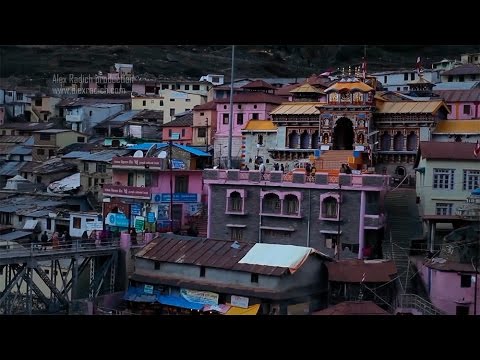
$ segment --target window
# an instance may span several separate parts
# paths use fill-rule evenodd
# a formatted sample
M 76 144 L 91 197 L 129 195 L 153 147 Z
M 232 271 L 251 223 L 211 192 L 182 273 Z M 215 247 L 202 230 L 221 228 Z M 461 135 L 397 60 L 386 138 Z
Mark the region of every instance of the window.
M 452 215 L 452 211 L 453 205 L 452 203 L 436 203 L 436 215 Z
M 192 85 L 192 90 L 200 90 L 200 85 Z
M 241 241 L 243 238 L 243 228 L 239 228 L 233 227 L 235 228 L 231 228 L 231 240 L 234 241 Z
M 263 199 L 262 204 L 262 212 L 265 213 L 270 213 L 277 214 L 281 213 L 281 202 L 279 197 L 277 194 L 269 193 L 268 192 Z
M 176 100 L 174 98 L 170 98 L 170 102 L 174 102 Z
M 285 196 L 284 203 L 284 213 L 287 215 L 298 215 L 299 211 L 299 203 L 298 198 L 294 195 L 289 194 Z
M 240 103 L 239 105 L 238 103 L 237 108 L 240 109 L 242 108 Z
M 164 104 L 163 100 L 160 100 L 159 102 L 159 106 L 163 106 Z
M 152 185 L 152 173 L 150 172 L 145 172 L 145 187 L 151 187 Z
M 154 261 L 154 270 L 160 270 L 160 261 Z
M 186 97 L 185 102 L 191 102 L 191 99 L 187 98 Z
M 45 155 L 45 153 L 44 149 L 37 149 L 37 155 L 38 155 L 42 156 Z
M 91 187 L 92 185 L 92 179 L 90 176 L 88 179 L 88 187 Z
M 168 89 L 168 84 L 162 84 L 161 87 L 162 90 L 164 90 Z
M 168 132 L 169 139 L 170 138 L 172 137 L 172 129 L 169 129 Z
M 451 75 L 449 76 L 448 77 L 448 82 L 453 82 L 453 76 Z
M 80 143 L 84 143 L 85 141 L 85 137 L 77 137 L 77 142 Z
M 223 124 L 228 124 L 229 118 L 229 114 L 223 114 Z
M 252 116 L 253 121 L 254 120 L 258 120 L 259 118 L 259 113 L 253 113 Z
M 19 215 L 18 217 L 18 221 L 21 222 L 23 221 L 23 216 Z
M 143 100 L 143 106 L 146 106 L 146 100 Z
M 396 90 L 399 91 L 402 89 L 399 87 L 397 87 Z
M 237 191 L 233 192 L 232 192 L 227 200 L 228 202 L 228 210 L 232 212 L 242 212 L 243 210 L 243 200 L 241 194 Z
M 54 157 L 55 155 L 55 151 L 53 149 L 49 149 L 48 157 L 49 156 L 50 157 Z
M 88 162 L 84 162 L 84 172 L 89 172 L 89 164 Z
M 175 109 L 174 108 L 170 108 L 170 115 L 171 117 L 175 115 Z
M 204 116 L 204 112 L 200 112 L 200 116 Z
M 417 148 L 417 136 L 415 132 L 413 131 L 411 131 L 409 135 L 407 137 L 407 151 L 415 151 Z
M 170 90 L 175 90 L 175 85 L 173 84 L 171 84 L 170 88 L 172 89 Z
M 325 248 L 330 249 L 335 249 L 336 246 L 338 241 L 338 235 L 336 234 L 325 234 Z
M 459 75 L 459 82 L 464 82 L 465 80 L 464 79 L 464 75 Z
M 408 81 L 408 76 L 409 74 L 408 73 L 404 73 L 404 81 Z
M 258 283 L 258 274 L 254 273 L 252 273 L 251 276 L 251 282 L 254 283 Z
M 472 276 L 469 274 L 462 274 L 461 276 L 460 274 L 461 282 L 461 288 L 470 288 L 471 286 L 472 280 Z
M 94 178 L 94 186 L 97 186 L 98 184 L 98 178 Z
M 181 86 L 178 82 L 176 85 L 175 83 L 175 87 L 178 91 L 179 90 Z
M 411 76 L 411 80 L 415 80 L 415 73 L 411 73 L 410 76 Z
M 135 174 L 133 172 L 129 172 L 128 175 L 128 180 L 127 185 L 130 186 L 134 186 L 134 184 Z
M 52 226 L 51 227 L 52 223 L 51 225 L 51 220 L 52 219 L 48 218 L 46 220 L 46 228 L 49 230 L 51 230 Z
M 206 136 L 206 130 L 208 130 L 204 127 L 200 128 L 198 128 L 198 137 L 205 138 Z
M 23 94 L 24 93 L 18 92 L 16 94 L 16 100 L 19 101 L 23 101 Z
M 73 228 L 77 229 L 81 229 L 81 218 L 77 217 L 73 217 Z
M 186 84 L 185 83 L 184 88 L 185 90 L 189 90 L 190 89 L 190 85 Z
M 454 188 L 454 174 L 455 170 L 453 169 L 448 169 L 434 168 L 433 171 L 433 188 L 436 189 L 448 189 L 453 190 Z
M 404 87 L 403 86 L 403 91 L 408 91 L 408 86 Z
M 42 100 L 41 98 L 39 99 L 35 99 L 35 106 L 40 107 L 42 106 Z
M 463 114 L 470 114 L 470 105 L 464 105 L 463 108 Z
M 237 116 L 237 125 L 242 125 L 243 123 L 243 113 L 238 113 Z
M 216 83 L 220 82 L 220 77 L 216 76 L 212 76 L 211 81 L 212 83 Z
M 181 132 L 182 135 L 180 136 L 185 137 L 186 133 L 186 130 L 184 129 L 182 129 Z
M 480 187 L 480 170 L 463 170 L 463 190 L 473 190 Z
M 255 103 L 254 108 L 255 109 L 257 109 L 257 105 Z
M 201 266 L 200 269 L 200 277 L 205 277 L 206 273 L 206 268 L 203 266 Z
M 36 183 L 42 183 L 42 177 L 41 176 L 37 176 L 36 179 Z
M 96 172 L 99 173 L 106 173 L 106 164 L 101 164 L 97 163 L 96 166 Z
M 388 83 L 387 82 L 387 76 L 384 76 L 384 84 Z
M 50 141 L 50 134 L 46 133 L 40 133 L 40 140 L 46 141 Z
M 189 177 L 184 175 L 180 175 L 182 176 L 175 176 L 175 193 L 188 193 L 189 183 Z
M 336 198 L 332 197 L 327 197 L 322 203 L 322 214 L 324 218 L 337 218 L 338 214 L 338 203 Z

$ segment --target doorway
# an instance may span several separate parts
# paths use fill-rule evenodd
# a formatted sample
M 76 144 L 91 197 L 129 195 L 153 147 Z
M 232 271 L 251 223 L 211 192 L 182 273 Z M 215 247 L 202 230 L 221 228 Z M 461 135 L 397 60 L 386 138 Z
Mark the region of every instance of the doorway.
M 343 117 L 336 121 L 336 125 L 334 129 L 333 140 L 333 150 L 353 150 L 354 134 L 353 125 L 350 119 L 346 118 L 347 117 Z

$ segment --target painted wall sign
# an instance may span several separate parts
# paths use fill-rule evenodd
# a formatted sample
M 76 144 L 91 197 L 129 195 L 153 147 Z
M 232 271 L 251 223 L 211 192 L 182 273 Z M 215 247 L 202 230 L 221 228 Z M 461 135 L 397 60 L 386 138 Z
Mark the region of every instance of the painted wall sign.
M 106 217 L 105 222 L 107 225 L 120 227 L 124 227 L 128 228 L 129 224 L 129 220 L 128 219 L 124 214 L 120 213 L 108 213 Z
M 145 158 L 123 157 L 116 157 L 112 158 L 112 165 L 131 166 L 153 166 L 160 167 L 162 164 L 162 159 L 158 158 L 151 157 Z
M 190 203 L 198 203 L 200 199 L 199 198 L 199 194 L 193 193 L 174 193 L 173 196 L 173 201 L 175 202 Z M 170 194 L 168 193 L 162 193 L 160 194 L 153 194 L 152 198 L 154 202 L 170 202 Z
M 235 295 L 231 295 L 231 300 L 230 302 L 232 306 L 234 306 L 244 308 L 248 308 L 249 298 Z
M 103 189 L 103 193 L 110 196 L 114 195 L 121 196 L 134 196 L 145 197 L 149 198 L 150 196 L 150 189 L 148 188 L 137 187 L 127 186 L 118 186 L 107 184 L 109 185 L 104 185 Z
M 90 231 L 93 230 L 103 230 L 103 222 L 101 221 L 90 221 L 86 222 L 86 230 Z
M 218 305 L 218 301 L 219 295 L 216 293 L 204 291 L 200 291 L 185 289 L 181 288 L 180 291 L 181 296 L 188 301 L 196 303 L 199 303 L 209 305 Z

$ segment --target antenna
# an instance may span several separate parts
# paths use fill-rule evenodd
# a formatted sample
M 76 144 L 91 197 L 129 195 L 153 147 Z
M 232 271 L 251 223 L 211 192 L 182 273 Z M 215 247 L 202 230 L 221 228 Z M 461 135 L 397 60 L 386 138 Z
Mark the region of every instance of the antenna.
M 163 159 L 165 159 L 167 156 L 167 152 L 165 151 L 161 151 L 158 155 L 157 157 Z

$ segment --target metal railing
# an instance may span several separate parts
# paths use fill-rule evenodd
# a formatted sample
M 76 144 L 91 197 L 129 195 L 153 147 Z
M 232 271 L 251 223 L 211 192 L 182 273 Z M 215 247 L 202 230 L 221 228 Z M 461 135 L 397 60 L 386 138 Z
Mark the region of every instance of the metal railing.
M 419 312 L 423 315 L 445 315 L 445 313 L 438 309 L 431 303 L 419 296 L 414 294 L 399 294 L 397 300 L 397 308 L 408 309 L 413 309 Z

